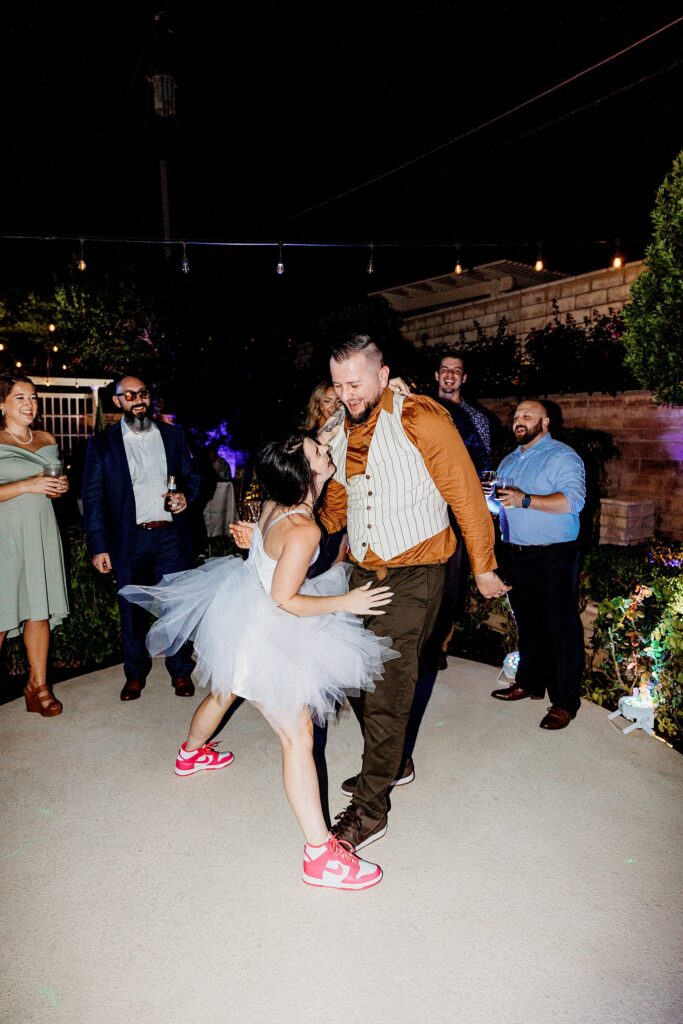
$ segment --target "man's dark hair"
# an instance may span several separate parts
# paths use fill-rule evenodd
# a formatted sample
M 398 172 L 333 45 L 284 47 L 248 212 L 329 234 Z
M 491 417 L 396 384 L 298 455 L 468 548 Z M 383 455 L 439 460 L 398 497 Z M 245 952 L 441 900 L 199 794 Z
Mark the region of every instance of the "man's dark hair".
M 353 334 L 344 341 L 337 344 L 330 353 L 332 361 L 341 362 L 357 354 L 362 353 L 371 358 L 378 357 L 381 365 L 384 365 L 384 359 L 382 351 L 376 343 L 371 339 L 369 335 L 361 334 Z
M 459 359 L 462 363 L 463 373 L 467 373 L 467 362 L 464 353 L 458 349 L 454 351 L 449 351 L 443 352 L 440 358 L 439 365 L 440 366 L 444 359 Z

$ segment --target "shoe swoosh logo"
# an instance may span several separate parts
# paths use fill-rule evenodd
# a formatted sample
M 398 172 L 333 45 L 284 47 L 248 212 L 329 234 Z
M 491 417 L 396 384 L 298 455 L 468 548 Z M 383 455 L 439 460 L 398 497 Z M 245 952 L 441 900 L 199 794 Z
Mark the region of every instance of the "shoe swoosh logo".
M 324 875 L 328 875 L 341 880 L 342 881 L 346 879 L 350 872 L 350 866 L 337 863 L 336 868 L 329 866 L 325 867 Z

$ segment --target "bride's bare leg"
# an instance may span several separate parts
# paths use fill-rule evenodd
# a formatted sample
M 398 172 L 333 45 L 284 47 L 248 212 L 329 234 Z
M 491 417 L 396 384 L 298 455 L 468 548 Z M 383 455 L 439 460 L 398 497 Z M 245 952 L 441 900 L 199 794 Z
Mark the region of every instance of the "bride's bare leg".
M 321 808 L 319 785 L 313 757 L 313 725 L 307 710 L 303 710 L 297 718 L 276 720 L 266 715 L 267 720 L 278 736 L 282 747 L 283 778 L 286 795 L 307 842 L 313 845 L 322 845 L 327 839 L 329 834 Z
M 224 698 L 220 698 L 210 693 L 197 708 L 192 719 L 185 747 L 186 751 L 190 752 L 204 746 L 209 737 L 214 733 L 229 708 L 236 698 L 233 693 Z

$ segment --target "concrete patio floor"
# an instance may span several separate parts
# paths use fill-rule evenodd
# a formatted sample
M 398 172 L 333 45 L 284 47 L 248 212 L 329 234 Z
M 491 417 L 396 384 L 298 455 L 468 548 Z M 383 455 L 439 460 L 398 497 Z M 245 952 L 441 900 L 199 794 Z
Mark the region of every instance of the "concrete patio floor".
M 416 782 L 395 791 L 388 835 L 363 853 L 384 866 L 383 884 L 362 894 L 310 889 L 300 881 L 301 837 L 281 791 L 278 742 L 253 707 L 241 706 L 222 734 L 221 747 L 235 751 L 235 764 L 225 771 L 178 779 L 172 771 L 175 753 L 200 694 L 194 699 L 177 699 L 158 661 L 139 702 L 120 703 L 121 669 L 107 669 L 58 686 L 65 714 L 49 721 L 26 713 L 22 700 L 0 707 L 3 812 L 3 990 L 0 1019 L 8 1024 L 200 1024 L 315 1024 L 323 1020 L 401 1024 L 669 1024 L 683 1020 L 681 880 L 683 759 L 672 748 L 640 732 L 622 737 L 602 709 L 586 703 L 568 730 L 550 734 L 537 728 L 545 705 L 526 701 L 509 706 L 489 699 L 497 670 L 452 658 L 437 680 L 416 746 Z M 332 814 L 345 806 L 338 784 L 359 766 L 361 738 L 349 713 L 330 731 L 327 747 Z

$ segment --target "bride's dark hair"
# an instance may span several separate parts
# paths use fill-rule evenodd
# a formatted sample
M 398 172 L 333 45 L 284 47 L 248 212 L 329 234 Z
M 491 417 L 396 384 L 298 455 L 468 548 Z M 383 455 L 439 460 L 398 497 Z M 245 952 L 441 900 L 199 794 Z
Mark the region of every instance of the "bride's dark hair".
M 311 489 L 315 503 L 318 498 L 313 473 L 303 448 L 305 434 L 295 433 L 282 440 L 269 442 L 262 446 L 256 455 L 256 472 L 260 485 L 268 498 L 285 507 L 290 507 L 302 504 Z

